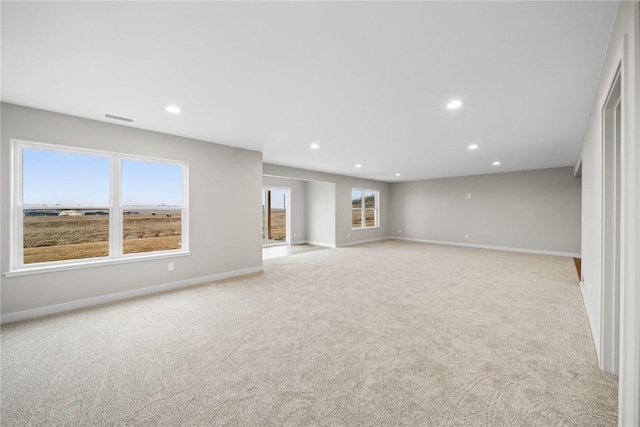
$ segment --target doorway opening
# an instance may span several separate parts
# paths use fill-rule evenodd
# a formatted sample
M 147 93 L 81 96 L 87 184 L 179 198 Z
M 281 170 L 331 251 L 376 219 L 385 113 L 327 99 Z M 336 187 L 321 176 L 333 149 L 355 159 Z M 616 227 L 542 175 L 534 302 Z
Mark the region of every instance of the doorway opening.
M 603 111 L 603 190 L 602 235 L 603 239 L 602 256 L 602 295 L 601 364 L 604 371 L 618 375 L 619 367 L 620 307 L 620 267 L 621 235 L 620 231 L 621 213 L 621 148 L 622 134 L 621 71 L 618 69 L 610 89 Z
M 288 245 L 290 242 L 289 232 L 290 226 L 290 189 L 286 188 L 264 187 L 262 193 L 262 214 L 263 220 L 262 235 L 263 247 L 267 247 L 279 245 Z

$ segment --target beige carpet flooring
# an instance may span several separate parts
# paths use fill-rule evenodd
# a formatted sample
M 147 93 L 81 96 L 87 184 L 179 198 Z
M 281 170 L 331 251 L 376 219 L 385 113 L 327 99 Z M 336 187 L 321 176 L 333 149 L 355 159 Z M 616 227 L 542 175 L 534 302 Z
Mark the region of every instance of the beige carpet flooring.
M 300 254 L 314 251 L 327 249 L 328 248 L 319 246 L 306 244 L 297 244 L 295 245 L 282 245 L 267 247 L 262 249 L 263 256 L 263 260 L 275 258 Z
M 193 426 L 218 425 L 243 426 L 612 426 L 616 424 L 617 379 L 599 371 L 572 259 L 566 258 L 394 241 L 385 241 L 360 246 L 319 251 L 266 261 L 264 273 L 4 326 L 1 335 L 1 423 L 5 426 L 92 426 L 96 425 Z

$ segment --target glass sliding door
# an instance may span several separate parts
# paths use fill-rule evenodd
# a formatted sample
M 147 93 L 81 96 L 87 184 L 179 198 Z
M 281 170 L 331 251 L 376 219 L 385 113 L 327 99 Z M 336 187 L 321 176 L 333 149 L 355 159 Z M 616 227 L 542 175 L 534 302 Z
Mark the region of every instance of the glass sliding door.
M 284 245 L 289 243 L 289 198 L 290 190 L 288 189 L 265 187 L 262 193 L 262 211 L 263 223 L 262 232 L 263 246 Z

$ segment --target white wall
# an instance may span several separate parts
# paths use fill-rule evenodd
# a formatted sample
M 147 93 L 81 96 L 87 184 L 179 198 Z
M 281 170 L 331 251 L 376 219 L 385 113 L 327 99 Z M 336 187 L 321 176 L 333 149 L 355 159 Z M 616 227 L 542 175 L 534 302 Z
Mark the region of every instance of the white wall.
M 335 205 L 336 197 L 335 184 L 333 183 L 314 181 L 307 181 L 307 232 L 308 242 L 312 244 L 331 247 L 335 247 L 336 243 L 335 239 L 336 237 L 335 229 L 336 225 L 336 210 Z
M 335 184 L 335 245 L 343 246 L 366 241 L 387 238 L 389 235 L 389 211 L 390 195 L 388 183 L 377 181 L 313 171 L 264 163 L 264 174 L 274 176 L 302 179 L 312 181 L 329 182 Z M 380 227 L 361 230 L 352 230 L 352 217 L 351 192 L 352 188 L 361 188 L 374 189 L 380 191 Z
M 306 242 L 307 238 L 306 210 L 307 200 L 306 191 L 307 193 L 307 182 L 303 180 L 283 178 L 268 176 L 263 176 L 263 186 L 272 186 L 282 188 L 291 188 L 290 199 L 290 232 L 291 244 Z
M 262 186 L 262 153 L 89 120 L 2 103 L 1 108 L 2 121 L 1 138 L 1 269 L 3 273 L 9 269 L 10 157 L 10 138 L 184 161 L 189 161 L 190 235 L 190 256 L 106 266 L 14 277 L 2 277 L 1 294 L 1 311 L 3 315 L 117 293 L 125 293 L 156 285 L 197 280 L 204 277 L 242 271 L 260 269 L 262 265 L 260 229 L 260 193 Z M 167 261 L 175 263 L 175 271 L 167 272 Z
M 582 288 L 585 307 L 590 318 L 593 336 L 598 352 L 603 341 L 601 328 L 602 298 L 602 194 L 603 170 L 602 111 L 613 75 L 622 59 L 622 96 L 623 100 L 622 139 L 622 202 L 621 295 L 619 382 L 619 425 L 624 426 L 640 425 L 640 260 L 640 133 L 639 129 L 640 117 L 640 20 L 639 3 L 635 1 L 619 2 L 618 11 L 583 140 L 580 159 L 583 181 L 582 263 L 584 282 Z
M 497 247 L 578 255 L 580 251 L 580 219 L 581 179 L 573 177 L 573 167 L 416 181 L 391 184 L 391 235 L 400 238 Z M 466 192 L 472 195 L 470 199 L 465 199 Z

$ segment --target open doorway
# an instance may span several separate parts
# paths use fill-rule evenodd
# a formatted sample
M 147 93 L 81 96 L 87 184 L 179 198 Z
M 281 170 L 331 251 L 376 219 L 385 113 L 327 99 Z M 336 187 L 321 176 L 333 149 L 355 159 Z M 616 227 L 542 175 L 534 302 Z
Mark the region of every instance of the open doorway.
M 290 227 L 290 188 L 263 187 L 262 196 L 262 212 L 263 222 L 262 233 L 263 247 L 282 245 L 286 245 L 290 243 L 289 231 Z
M 602 283 L 601 366 L 603 370 L 617 375 L 619 367 L 620 307 L 620 267 L 621 235 L 620 231 L 621 213 L 621 168 L 622 114 L 621 89 L 621 74 L 619 69 L 613 80 L 603 111 L 603 195 L 602 230 L 603 235 L 602 262 Z

